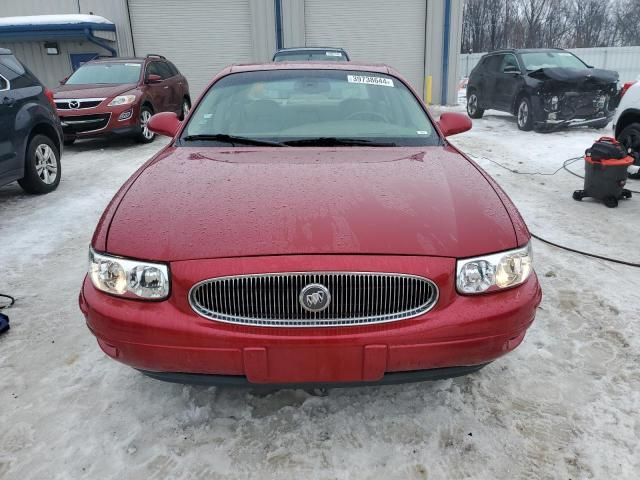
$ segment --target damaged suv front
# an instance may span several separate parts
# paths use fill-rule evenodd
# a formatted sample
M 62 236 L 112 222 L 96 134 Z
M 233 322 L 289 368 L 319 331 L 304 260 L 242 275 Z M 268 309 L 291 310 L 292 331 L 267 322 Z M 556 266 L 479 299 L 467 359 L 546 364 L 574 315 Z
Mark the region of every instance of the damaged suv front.
M 614 106 L 618 89 L 618 73 L 613 71 L 592 68 L 570 52 L 558 50 L 556 51 L 541 51 L 521 53 L 521 58 L 527 72 L 527 83 L 531 91 L 534 128 L 541 130 L 550 130 L 567 126 L 590 126 L 603 129 L 611 120 L 615 111 Z

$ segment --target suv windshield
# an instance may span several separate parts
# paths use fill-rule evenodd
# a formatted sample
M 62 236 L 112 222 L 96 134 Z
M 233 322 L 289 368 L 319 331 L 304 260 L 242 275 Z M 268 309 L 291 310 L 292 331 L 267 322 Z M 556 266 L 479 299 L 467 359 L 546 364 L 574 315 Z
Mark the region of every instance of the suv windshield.
M 411 146 L 434 145 L 440 141 L 427 114 L 417 99 L 399 79 L 385 74 L 358 71 L 317 69 L 319 70 L 275 70 L 237 73 L 226 76 L 212 86 L 191 116 L 182 136 L 182 141 L 224 141 L 223 136 L 277 143 L 305 145 L 358 144 Z M 225 143 L 235 143 L 228 137 Z
M 275 62 L 304 61 L 347 61 L 347 60 L 343 53 L 339 51 L 302 51 L 280 52 L 276 53 L 274 60 Z
M 551 51 L 547 52 L 538 52 L 522 53 L 521 56 L 527 70 L 530 71 L 534 71 L 543 68 L 553 68 L 557 67 L 566 68 L 583 69 L 587 68 L 586 64 L 570 52 L 560 51 Z
M 95 63 L 83 65 L 74 73 L 69 78 L 65 84 L 116 84 L 137 83 L 140 77 L 141 67 L 141 63 L 108 63 Z

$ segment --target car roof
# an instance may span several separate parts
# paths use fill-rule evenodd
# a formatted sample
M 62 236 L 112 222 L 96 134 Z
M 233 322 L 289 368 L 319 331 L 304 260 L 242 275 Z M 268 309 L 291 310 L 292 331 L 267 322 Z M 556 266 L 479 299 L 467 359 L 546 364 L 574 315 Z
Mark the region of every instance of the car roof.
M 486 55 L 489 55 L 505 53 L 525 53 L 548 52 L 552 52 L 565 51 L 565 49 L 559 48 L 528 48 L 526 49 L 501 49 L 492 51 L 487 53 Z
M 11 50 L 3 48 L 0 48 L 0 55 L 10 55 L 12 54 Z
M 235 73 L 249 71 L 286 70 L 299 70 L 310 69 L 333 70 L 348 70 L 388 74 L 392 74 L 400 77 L 400 74 L 390 67 L 384 64 L 377 64 L 358 62 L 331 62 L 311 61 L 303 62 L 300 61 L 296 62 L 259 63 L 247 64 L 235 64 L 225 68 L 220 74 Z
M 328 51 L 345 52 L 344 48 L 336 47 L 290 47 L 286 48 L 283 48 L 276 51 L 276 53 L 286 52 L 299 51 Z
M 90 61 L 92 63 L 122 63 L 126 62 L 133 63 L 142 63 L 146 60 L 145 58 L 131 57 L 97 57 Z

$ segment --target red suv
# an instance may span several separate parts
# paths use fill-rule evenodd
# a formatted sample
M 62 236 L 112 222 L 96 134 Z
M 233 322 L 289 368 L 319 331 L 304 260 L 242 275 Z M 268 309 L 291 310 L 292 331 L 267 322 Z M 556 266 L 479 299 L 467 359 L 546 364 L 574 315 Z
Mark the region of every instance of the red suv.
M 155 112 L 176 112 L 182 119 L 190 109 L 191 102 L 187 80 L 170 61 L 160 55 L 149 55 L 145 58 L 101 58 L 85 63 L 58 87 L 54 91 L 54 98 L 63 129 L 65 145 L 70 145 L 78 138 L 96 137 L 106 135 L 117 135 L 134 136 L 141 142 L 146 143 L 153 142 L 155 134 L 146 127 L 148 121 Z

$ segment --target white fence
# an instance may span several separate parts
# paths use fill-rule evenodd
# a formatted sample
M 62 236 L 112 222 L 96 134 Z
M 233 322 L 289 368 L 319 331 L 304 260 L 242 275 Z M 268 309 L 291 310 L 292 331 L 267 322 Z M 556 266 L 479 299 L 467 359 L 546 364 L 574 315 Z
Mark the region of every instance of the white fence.
M 634 46 L 630 47 L 618 47 L 586 48 L 568 49 L 575 54 L 588 64 L 598 68 L 614 70 L 619 73 L 621 82 L 636 80 L 640 75 L 640 46 Z M 484 53 L 473 53 L 471 54 L 461 54 L 459 59 L 460 73 L 461 77 L 467 77 Z

